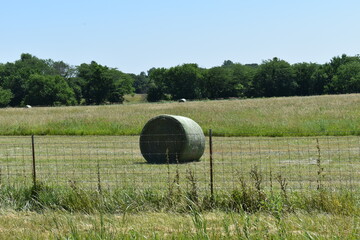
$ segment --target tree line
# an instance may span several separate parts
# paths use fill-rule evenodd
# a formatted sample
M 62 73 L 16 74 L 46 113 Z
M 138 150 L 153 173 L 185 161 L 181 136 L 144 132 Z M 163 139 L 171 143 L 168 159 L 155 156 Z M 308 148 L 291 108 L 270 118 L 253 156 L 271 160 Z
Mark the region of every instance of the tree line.
M 43 106 L 66 105 L 93 104 L 102 104 L 108 102 L 122 102 L 124 94 L 132 93 L 134 91 L 133 86 L 133 78 L 129 75 L 122 72 L 116 69 L 103 66 L 93 61 L 89 64 L 84 64 L 74 67 L 61 61 L 57 61 L 40 59 L 30 54 L 22 54 L 20 59 L 12 63 L 0 64 L 0 106 L 17 106 L 32 105 Z
M 200 67 L 196 64 L 184 64 L 169 68 L 154 68 L 139 74 L 132 74 L 124 73 L 117 69 L 101 65 L 93 61 L 89 64 L 84 63 L 78 66 L 72 66 L 61 61 L 54 61 L 50 59 L 40 59 L 24 52 L 18 60 L 12 63 L 0 64 L 0 107 L 32 105 L 43 106 L 68 105 L 83 105 L 113 103 L 123 103 L 125 94 L 140 93 L 147 93 L 147 101 L 176 100 L 181 98 L 192 99 L 244 98 L 263 97 L 290 96 L 301 96 L 331 94 L 360 93 L 360 55 L 350 56 L 344 55 L 334 57 L 326 64 L 302 63 L 291 64 L 283 60 L 276 58 L 264 61 L 260 64 L 246 64 L 234 63 L 229 60 L 224 61 L 222 65 L 207 69 Z
M 150 83 L 148 90 L 148 101 L 155 101 L 166 99 L 176 100 L 180 98 L 197 99 L 208 99 L 229 98 L 233 97 L 242 98 L 267 97 L 292 96 L 301 96 L 331 94 L 360 93 L 360 56 L 349 56 L 345 55 L 334 57 L 329 62 L 324 64 L 308 63 L 302 63 L 290 64 L 283 60 L 276 58 L 264 61 L 260 64 L 241 64 L 226 60 L 222 65 L 208 69 L 199 68 L 197 64 L 186 64 L 179 66 L 172 67 L 168 69 L 162 68 L 150 69 L 148 74 Z

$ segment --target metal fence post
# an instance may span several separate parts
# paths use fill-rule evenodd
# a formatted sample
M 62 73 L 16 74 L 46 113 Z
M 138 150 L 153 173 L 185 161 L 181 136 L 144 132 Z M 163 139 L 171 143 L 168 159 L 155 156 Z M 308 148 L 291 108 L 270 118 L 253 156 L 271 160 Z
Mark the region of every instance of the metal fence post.
M 32 166 L 33 182 L 33 186 L 36 187 L 36 168 L 35 153 L 35 148 L 34 135 L 31 136 L 32 144 Z
M 213 169 L 213 157 L 212 140 L 212 129 L 209 129 L 209 143 L 210 159 L 210 189 L 211 197 L 212 201 L 214 197 L 214 186 Z

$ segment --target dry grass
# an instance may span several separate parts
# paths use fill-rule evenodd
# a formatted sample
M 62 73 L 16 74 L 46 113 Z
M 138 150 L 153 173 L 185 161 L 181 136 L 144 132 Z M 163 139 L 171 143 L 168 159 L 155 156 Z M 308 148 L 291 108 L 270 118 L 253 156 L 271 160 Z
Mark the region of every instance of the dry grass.
M 100 215 L 72 214 L 52 211 L 41 214 L 30 212 L 18 212 L 6 211 L 1 213 L 0 224 L 0 239 L 7 239 L 358 239 L 360 233 L 358 217 L 321 214 L 297 213 L 288 214 L 280 222 L 271 215 L 264 213 L 249 215 L 222 212 L 206 213 L 195 219 L 192 214 L 157 213 L 147 212 L 139 214 L 119 215 Z
M 320 135 L 340 135 L 359 134 L 360 110 L 360 94 L 343 95 L 260 99 L 201 101 L 181 103 L 176 102 L 158 103 L 146 103 L 115 105 L 93 106 L 60 107 L 23 109 L 15 108 L 0 109 L 0 135 L 52 134 L 71 135 L 126 135 L 139 134 L 145 123 L 151 118 L 160 114 L 171 114 L 189 117 L 198 122 L 206 133 L 209 128 L 213 129 L 215 135 L 238 136 L 297 136 Z

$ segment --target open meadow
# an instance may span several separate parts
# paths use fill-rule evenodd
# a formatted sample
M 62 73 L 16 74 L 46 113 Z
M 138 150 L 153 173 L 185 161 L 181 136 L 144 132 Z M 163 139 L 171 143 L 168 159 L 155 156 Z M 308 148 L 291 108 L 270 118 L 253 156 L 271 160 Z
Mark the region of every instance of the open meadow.
M 0 239 L 360 239 L 360 125 L 360 94 L 348 95 L 258 99 L 149 103 L 130 103 L 121 105 L 38 108 L 25 109 L 19 108 L 0 109 Z M 212 149 L 212 164 L 210 164 L 209 140 L 207 136 L 205 152 L 200 161 L 183 164 L 147 164 L 139 150 L 139 134 L 146 121 L 160 114 L 171 114 L 185 116 L 197 121 L 207 135 L 208 128 L 213 130 Z M 33 149 L 31 134 L 35 134 Z M 37 178 L 34 183 L 34 170 Z
M 174 102 L 126 104 L 120 105 L 63 107 L 46 107 L 26 109 L 22 108 L 10 108 L 0 109 L 0 135 L 29 135 L 33 134 L 40 135 L 138 135 L 146 122 L 151 118 L 161 114 L 169 114 L 185 116 L 191 118 L 201 126 L 205 133 L 211 128 L 216 136 L 308 136 L 331 135 L 359 135 L 360 109 L 360 94 L 302 97 L 221 100 L 213 101 L 198 101 L 182 103 Z

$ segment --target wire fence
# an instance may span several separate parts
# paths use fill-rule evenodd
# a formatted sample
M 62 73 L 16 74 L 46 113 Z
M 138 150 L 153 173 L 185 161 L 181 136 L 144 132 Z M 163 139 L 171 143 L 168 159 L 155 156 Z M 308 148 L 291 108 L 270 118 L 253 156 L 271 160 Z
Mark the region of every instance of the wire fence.
M 139 189 L 155 188 L 166 189 L 174 185 L 187 189 L 191 188 L 191 184 L 196 183 L 199 190 L 208 191 L 225 191 L 238 188 L 242 182 L 251 183 L 256 182 L 261 184 L 263 188 L 274 189 L 286 186 L 290 190 L 303 190 L 325 188 L 332 190 L 348 189 L 353 190 L 360 186 L 360 136 L 291 137 L 218 137 L 206 138 L 205 151 L 199 161 L 179 164 L 150 164 L 146 162 L 139 148 L 139 136 L 0 136 L 0 185 L 31 185 L 41 182 L 51 185 L 65 185 L 96 189 L 100 191 L 106 189 L 110 190 L 118 188 L 129 187 Z

